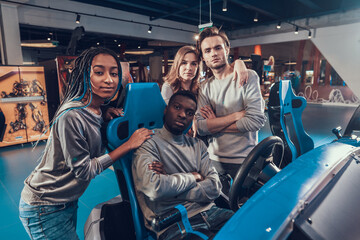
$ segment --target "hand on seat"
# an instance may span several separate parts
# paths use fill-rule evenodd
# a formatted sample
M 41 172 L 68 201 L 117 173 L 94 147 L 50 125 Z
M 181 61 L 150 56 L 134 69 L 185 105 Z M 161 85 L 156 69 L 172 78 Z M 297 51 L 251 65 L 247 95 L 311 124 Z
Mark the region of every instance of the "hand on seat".
M 142 145 L 142 143 L 151 138 L 151 136 L 155 133 L 151 130 L 149 130 L 145 128 L 140 128 L 135 131 L 130 138 L 126 143 L 127 144 L 128 144 L 131 150 L 136 149 Z
M 114 118 L 119 117 L 124 115 L 123 109 L 121 108 L 117 108 L 111 107 L 107 109 L 105 115 L 105 120 L 112 120 Z

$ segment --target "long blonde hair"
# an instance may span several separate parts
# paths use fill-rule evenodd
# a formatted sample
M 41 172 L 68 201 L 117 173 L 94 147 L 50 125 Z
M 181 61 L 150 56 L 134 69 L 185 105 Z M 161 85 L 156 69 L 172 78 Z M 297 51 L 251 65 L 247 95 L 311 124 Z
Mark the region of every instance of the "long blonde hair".
M 189 53 L 194 53 L 196 58 L 199 64 L 200 60 L 199 54 L 194 46 L 182 46 L 177 52 L 174 59 L 174 62 L 168 74 L 164 77 L 164 81 L 170 84 L 174 92 L 175 93 L 181 89 L 181 80 L 179 74 L 179 70 L 181 63 L 184 58 L 185 55 Z M 199 67 L 199 65 L 195 75 L 195 76 L 192 80 L 190 87 L 190 91 L 196 96 L 198 95 L 199 81 L 199 72 L 200 72 Z

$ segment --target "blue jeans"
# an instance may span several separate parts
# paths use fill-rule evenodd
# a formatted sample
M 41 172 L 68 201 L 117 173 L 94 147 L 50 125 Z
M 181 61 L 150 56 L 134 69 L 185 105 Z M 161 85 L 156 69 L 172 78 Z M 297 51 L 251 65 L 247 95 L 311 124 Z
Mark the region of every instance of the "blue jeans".
M 211 239 L 232 216 L 235 213 L 231 210 L 217 207 L 218 206 L 214 206 L 207 211 L 202 212 L 188 219 L 194 231 L 205 232 L 201 230 L 205 230 L 206 232 L 210 231 L 211 235 L 207 234 Z M 159 240 L 181 239 L 183 234 L 180 230 L 178 224 L 174 224 L 169 227 L 166 231 L 159 236 Z
M 39 239 L 56 240 L 60 239 L 73 240 L 77 240 L 79 239 L 76 233 L 77 214 L 77 210 L 78 206 L 77 201 L 71 202 L 65 204 L 55 205 L 40 205 L 36 206 L 30 205 L 26 203 L 20 198 L 19 209 L 19 216 L 25 229 L 32 240 Z

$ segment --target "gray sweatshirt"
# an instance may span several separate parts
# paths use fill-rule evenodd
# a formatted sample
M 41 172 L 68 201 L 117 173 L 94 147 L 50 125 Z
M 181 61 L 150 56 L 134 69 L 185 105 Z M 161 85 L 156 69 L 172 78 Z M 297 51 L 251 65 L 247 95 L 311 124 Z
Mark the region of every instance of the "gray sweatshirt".
M 200 136 L 210 135 L 208 151 L 211 160 L 229 163 L 241 164 L 249 153 L 257 143 L 258 139 L 257 132 L 260 128 L 264 126 L 266 119 L 264 112 L 264 101 L 261 94 L 258 76 L 254 70 L 249 70 L 249 78 L 246 84 L 239 88 L 239 81 L 233 79 L 234 75 L 233 73 L 229 75 L 225 78 L 220 80 L 213 77 L 201 83 L 198 100 L 198 108 L 195 117 L 198 128 L 198 132 Z M 220 132 L 213 134 L 207 129 L 207 120 L 201 116 L 200 109 L 206 105 L 210 106 L 217 117 L 222 117 L 245 109 L 246 115 L 235 123 L 239 132 L 231 133 Z
M 217 173 L 208 157 L 206 146 L 201 140 L 183 135 L 173 135 L 164 127 L 161 129 L 157 129 L 151 139 L 148 140 L 134 153 L 133 158 L 132 172 L 137 196 L 140 206 L 146 219 L 150 222 L 155 215 L 163 214 L 179 204 L 183 204 L 187 209 L 189 218 L 200 212 L 210 209 L 213 204 L 213 200 L 219 196 L 221 187 L 222 187 Z M 154 161 L 159 161 L 163 163 L 167 175 L 161 174 L 156 174 L 147 166 Z M 195 178 L 191 172 L 199 172 L 205 179 L 197 183 Z
M 108 154 L 105 154 L 105 149 L 102 143 L 100 129 L 102 122 L 102 117 L 86 109 L 74 109 L 69 111 L 64 112 L 53 125 L 44 153 L 39 164 L 25 181 L 25 185 L 21 195 L 22 199 L 27 203 L 33 205 L 51 205 L 69 202 L 76 200 L 83 194 L 90 182 L 90 180 L 107 168 L 113 163 Z

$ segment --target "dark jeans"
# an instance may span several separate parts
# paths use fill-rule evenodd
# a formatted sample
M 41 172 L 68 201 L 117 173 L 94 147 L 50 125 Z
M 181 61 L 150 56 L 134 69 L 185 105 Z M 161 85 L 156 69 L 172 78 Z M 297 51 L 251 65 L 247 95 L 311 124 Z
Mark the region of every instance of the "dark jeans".
M 214 166 L 218 173 L 219 174 L 222 185 L 222 191 L 227 197 L 229 194 L 230 186 L 230 182 L 228 178 L 224 177 L 227 174 L 229 174 L 234 181 L 234 179 L 237 173 L 241 166 L 241 164 L 224 163 L 217 161 L 211 160 L 213 166 Z
M 207 231 L 211 231 L 212 238 L 221 228 L 232 216 L 234 212 L 228 209 L 218 208 L 217 206 L 213 206 L 212 208 L 207 211 L 202 212 L 190 218 L 189 221 L 194 231 L 198 231 L 202 232 Z M 182 232 L 180 230 L 178 224 L 174 224 L 169 227 L 166 231 L 159 236 L 159 240 L 176 239 L 180 239 L 184 237 Z
M 241 165 L 241 164 L 224 163 L 217 161 L 211 160 L 212 164 L 215 168 L 219 174 L 219 175 L 230 174 L 230 176 L 234 179 L 238 170 L 240 169 Z

